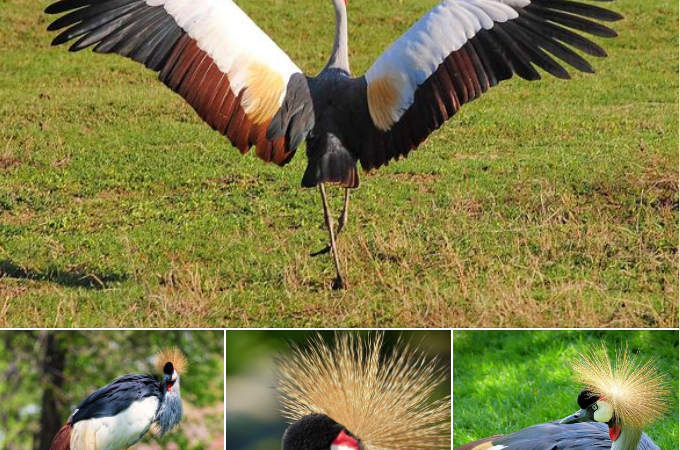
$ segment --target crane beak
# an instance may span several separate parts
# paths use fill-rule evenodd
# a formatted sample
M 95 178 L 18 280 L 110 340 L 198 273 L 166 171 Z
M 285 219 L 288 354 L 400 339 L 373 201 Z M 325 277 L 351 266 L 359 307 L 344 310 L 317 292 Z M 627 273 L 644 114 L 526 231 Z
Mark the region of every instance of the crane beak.
M 569 424 L 585 422 L 591 422 L 595 421 L 593 415 L 593 411 L 589 408 L 587 409 L 582 409 L 571 415 L 563 419 L 558 423 L 563 424 Z

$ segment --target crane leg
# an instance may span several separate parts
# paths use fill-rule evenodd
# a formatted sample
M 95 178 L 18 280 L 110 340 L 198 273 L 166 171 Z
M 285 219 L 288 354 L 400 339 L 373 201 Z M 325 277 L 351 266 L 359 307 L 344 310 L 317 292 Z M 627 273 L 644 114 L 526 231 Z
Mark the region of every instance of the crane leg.
M 333 228 L 333 221 L 329 209 L 324 184 L 320 182 L 319 186 L 322 199 L 325 222 L 329 232 L 330 240 L 331 252 L 333 256 L 336 270 L 336 278 L 333 282 L 332 286 L 334 290 L 343 289 L 344 287 L 344 282 L 340 270 L 340 265 L 335 236 Z
M 340 215 L 338 219 L 338 227 L 335 233 L 336 240 L 338 239 L 341 232 L 345 226 L 348 220 L 348 211 L 350 192 L 350 188 L 345 188 L 345 194 L 343 208 Z M 331 247 L 332 246 L 328 245 L 320 250 L 309 254 L 313 257 L 325 254 L 331 252 Z
M 339 237 L 340 233 L 346 224 L 348 219 L 348 211 L 350 192 L 350 188 L 345 188 L 345 194 L 343 208 L 340 216 L 338 220 L 339 224 L 336 233 L 336 238 Z

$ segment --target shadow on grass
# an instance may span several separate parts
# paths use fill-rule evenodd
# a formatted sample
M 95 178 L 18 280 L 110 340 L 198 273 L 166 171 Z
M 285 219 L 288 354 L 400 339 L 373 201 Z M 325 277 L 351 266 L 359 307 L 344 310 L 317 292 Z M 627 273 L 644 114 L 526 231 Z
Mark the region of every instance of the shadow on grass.
M 91 289 L 103 289 L 107 287 L 107 283 L 112 283 L 124 281 L 128 279 L 128 274 L 113 273 L 99 274 L 87 271 L 83 268 L 76 268 L 69 270 L 64 270 L 53 267 L 49 267 L 44 270 L 40 270 L 23 267 L 10 260 L 0 260 L 0 278 L 5 277 L 38 281 L 44 281 L 54 283 L 68 287 L 81 287 Z

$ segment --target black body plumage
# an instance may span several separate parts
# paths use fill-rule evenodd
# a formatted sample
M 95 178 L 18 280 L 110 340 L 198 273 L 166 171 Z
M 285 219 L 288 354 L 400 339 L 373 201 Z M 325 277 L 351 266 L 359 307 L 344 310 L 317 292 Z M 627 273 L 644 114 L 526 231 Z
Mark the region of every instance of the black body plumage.
M 132 403 L 153 396 L 162 401 L 165 395 L 160 378 L 149 374 L 130 374 L 116 378 L 110 383 L 94 392 L 79 404 L 71 419 L 74 425 L 81 420 L 114 416 L 129 408 Z

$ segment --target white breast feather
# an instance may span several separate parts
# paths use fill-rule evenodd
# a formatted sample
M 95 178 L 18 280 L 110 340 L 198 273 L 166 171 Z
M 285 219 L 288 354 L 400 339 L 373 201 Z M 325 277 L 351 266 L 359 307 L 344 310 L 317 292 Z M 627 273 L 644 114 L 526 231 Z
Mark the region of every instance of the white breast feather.
M 149 397 L 141 401 L 135 401 L 125 410 L 115 416 L 91 419 L 77 422 L 71 435 L 71 450 L 119 450 L 125 448 L 135 442 L 140 435 L 148 431 L 153 420 L 157 409 L 159 400 L 155 397 Z
M 529 5 L 530 0 L 447 0 L 434 7 L 383 53 L 370 68 L 366 74 L 367 83 L 387 77 L 399 81 L 399 101 L 388 114 L 396 123 L 413 102 L 416 89 L 429 78 L 448 55 L 459 49 L 482 29 L 491 29 L 495 22 L 503 22 L 519 17 L 515 9 Z M 380 116 L 375 111 L 371 111 L 372 117 Z

